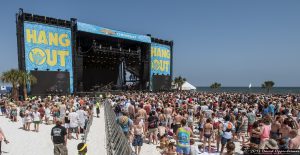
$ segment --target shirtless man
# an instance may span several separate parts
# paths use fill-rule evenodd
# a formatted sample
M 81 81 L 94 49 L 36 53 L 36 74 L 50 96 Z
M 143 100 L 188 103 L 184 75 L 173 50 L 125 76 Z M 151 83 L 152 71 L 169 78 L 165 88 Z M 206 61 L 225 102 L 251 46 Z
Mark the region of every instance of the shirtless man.
M 181 112 L 177 114 L 174 118 L 175 123 L 173 129 L 173 133 L 176 133 L 178 128 L 182 127 L 181 126 L 181 120 L 183 119 L 183 115 L 182 117 L 183 113 Z
M 279 137 L 279 130 L 281 127 L 281 125 L 279 121 L 280 117 L 281 116 L 277 116 L 276 118 L 277 119 L 273 121 L 271 125 L 270 137 L 273 139 L 277 140 Z
M 146 121 L 147 117 L 147 113 L 146 112 L 141 105 L 140 105 L 138 109 L 137 115 L 139 115 L 141 119 L 141 121 L 146 125 L 144 127 L 145 131 L 144 132 L 148 131 L 147 130 L 146 127 L 147 127 L 145 119 Z
M 283 121 L 283 125 L 282 123 L 280 130 L 279 128 L 280 138 L 281 138 L 283 139 L 285 143 L 284 146 L 285 149 L 288 149 L 288 145 L 291 128 L 288 126 L 288 120 L 287 118 Z
M 172 117 L 173 109 L 172 109 L 170 104 L 168 104 L 168 107 L 164 110 L 165 116 L 166 114 L 167 127 L 170 128 L 172 123 Z
M 297 130 L 291 130 L 290 133 L 291 138 L 289 142 L 289 149 L 299 149 L 300 145 L 300 135 Z
M 203 145 L 204 149 L 203 147 L 203 153 L 205 150 L 205 145 L 207 141 L 208 143 L 208 153 L 210 153 L 211 149 L 211 139 L 213 132 L 213 126 L 211 122 L 211 120 L 209 117 L 206 121 L 206 125 L 205 123 L 203 131 L 204 133 L 204 141 Z

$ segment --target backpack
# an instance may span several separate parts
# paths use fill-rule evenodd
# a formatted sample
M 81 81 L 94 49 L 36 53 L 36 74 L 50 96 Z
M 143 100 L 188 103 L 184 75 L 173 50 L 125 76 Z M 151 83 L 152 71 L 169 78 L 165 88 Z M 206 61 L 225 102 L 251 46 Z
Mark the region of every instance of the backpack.
M 233 124 L 230 122 L 228 122 L 226 128 L 225 132 L 231 132 L 233 128 Z
M 121 108 L 119 104 L 115 107 L 115 110 L 114 108 L 115 113 L 120 113 L 121 112 Z
M 126 127 L 128 125 L 129 119 L 127 116 L 120 116 L 118 122 L 122 128 Z
M 154 119 L 150 122 L 149 123 L 149 128 L 151 128 L 152 129 L 157 127 L 157 119 L 156 118 L 152 118 Z
M 24 112 L 25 114 L 25 110 L 24 109 L 20 109 L 20 110 L 19 114 L 22 119 L 25 115 Z

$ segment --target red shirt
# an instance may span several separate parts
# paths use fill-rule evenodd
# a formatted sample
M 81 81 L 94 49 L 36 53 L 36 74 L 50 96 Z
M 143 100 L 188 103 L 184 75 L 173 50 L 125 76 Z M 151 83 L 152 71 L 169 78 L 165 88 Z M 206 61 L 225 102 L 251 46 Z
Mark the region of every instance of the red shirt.
M 144 109 L 146 112 L 148 116 L 151 110 L 151 105 L 146 105 L 145 104 Z

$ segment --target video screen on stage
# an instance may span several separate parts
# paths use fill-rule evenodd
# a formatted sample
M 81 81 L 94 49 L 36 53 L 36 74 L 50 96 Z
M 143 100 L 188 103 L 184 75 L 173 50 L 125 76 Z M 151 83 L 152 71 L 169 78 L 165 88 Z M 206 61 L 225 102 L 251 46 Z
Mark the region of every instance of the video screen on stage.
M 171 87 L 171 82 L 168 81 L 170 80 L 162 77 L 170 77 L 171 75 L 170 67 L 171 63 L 171 50 L 170 46 L 156 43 L 152 43 L 151 46 L 151 56 L 150 83 L 151 90 L 157 90 L 161 88 L 166 86 L 160 86 L 160 84 L 163 84 L 168 83 L 168 86 Z M 158 80 L 165 80 L 163 81 L 156 81 Z M 167 82 L 164 81 L 167 80 Z M 157 75 L 159 76 L 154 76 Z
M 28 72 L 33 70 L 44 71 L 59 71 L 57 70 L 69 72 L 69 82 L 68 86 L 70 87 L 70 92 L 73 93 L 73 79 L 72 56 L 72 47 L 71 43 L 72 41 L 70 28 L 67 28 L 49 25 L 38 23 L 24 21 L 24 30 L 25 52 L 25 67 Z
M 31 88 L 31 94 L 35 95 L 48 94 L 61 94 L 61 95 L 70 93 L 70 77 L 69 72 L 51 71 L 31 71 L 31 74 L 35 76 L 37 79 L 37 83 L 32 85 Z
M 153 90 L 156 91 L 163 91 L 170 90 L 171 86 L 171 76 L 158 75 L 154 75 L 152 76 L 153 80 Z

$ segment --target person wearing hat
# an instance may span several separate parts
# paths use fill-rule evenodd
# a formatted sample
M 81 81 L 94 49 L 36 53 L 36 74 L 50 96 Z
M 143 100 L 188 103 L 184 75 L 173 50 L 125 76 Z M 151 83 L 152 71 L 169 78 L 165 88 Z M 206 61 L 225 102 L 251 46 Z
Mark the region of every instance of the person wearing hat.
M 121 128 L 124 134 L 128 139 L 129 137 L 129 131 L 131 130 L 133 123 L 133 121 L 128 117 L 126 112 L 122 112 L 123 114 L 123 115 L 116 118 L 116 122 Z
M 67 134 L 66 129 L 63 125 L 62 127 L 62 123 L 61 119 L 57 119 L 56 124 L 57 125 L 53 127 L 51 131 L 51 139 L 54 145 L 54 155 L 68 155 L 68 151 L 66 145 L 67 147 Z
M 272 139 L 270 139 L 266 141 L 262 144 L 264 145 L 261 145 L 259 149 L 273 149 L 271 150 L 275 149 L 279 149 L 278 145 L 276 140 Z
M 87 144 L 85 143 L 80 143 L 77 145 L 78 155 L 87 155 Z

